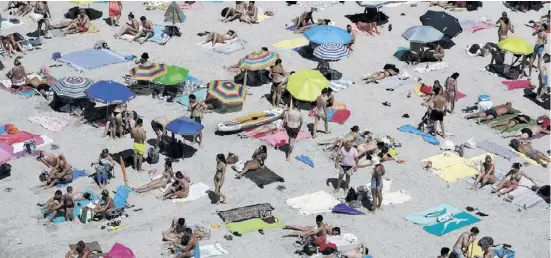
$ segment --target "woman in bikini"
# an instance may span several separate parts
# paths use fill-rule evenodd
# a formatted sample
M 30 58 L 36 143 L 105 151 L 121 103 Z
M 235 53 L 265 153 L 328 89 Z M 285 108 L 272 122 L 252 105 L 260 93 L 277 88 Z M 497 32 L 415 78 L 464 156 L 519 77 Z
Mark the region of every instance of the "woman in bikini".
M 135 188 L 131 188 L 137 193 L 142 193 L 157 189 L 164 187 L 172 181 L 174 181 L 174 175 L 172 167 L 172 163 L 170 160 L 166 160 L 168 161 L 165 161 L 164 170 L 161 178 L 155 179 L 148 183 L 142 186 Z
M 27 75 L 25 69 L 21 64 L 20 60 L 16 59 L 14 62 L 14 67 L 10 70 L 6 76 L 11 79 L 10 80 L 12 85 L 11 86 L 12 89 L 17 90 L 26 85 L 27 83 Z
M 449 113 L 453 113 L 455 107 L 455 103 L 457 100 L 457 80 L 460 74 L 456 72 L 446 79 L 445 86 L 445 96 L 447 100 L 447 101 L 450 105 L 450 109 L 448 111 Z
M 509 129 L 512 128 L 518 124 L 529 124 L 531 120 L 529 116 L 521 114 L 518 114 L 518 115 L 514 117 L 507 121 L 500 122 L 494 123 L 489 126 L 492 128 L 497 128 L 495 127 L 505 126 L 501 132 L 502 133 L 503 133 Z
M 530 181 L 537 187 L 536 182 L 524 172 L 519 169 L 523 166 L 519 163 L 514 163 L 511 168 L 511 169 L 500 181 L 494 190 L 492 190 L 492 194 L 498 192 L 498 197 L 511 192 L 517 189 L 521 180 L 523 176 Z
M 258 134 L 264 134 L 273 133 L 278 131 L 282 128 L 283 124 L 283 120 L 282 119 L 278 119 L 278 120 L 268 124 L 260 126 L 250 131 L 248 131 L 242 132 L 237 135 L 241 137 L 242 138 L 248 138 Z
M 278 106 L 281 101 L 281 97 L 283 93 L 283 92 L 282 88 L 281 91 L 279 87 L 286 79 L 286 73 L 282 66 L 282 60 L 278 58 L 275 62 L 274 66 L 271 67 L 268 76 L 272 81 L 272 106 Z
M 71 165 L 67 164 L 67 162 L 64 156 L 65 155 L 59 155 L 57 159 L 56 165 L 51 169 L 49 177 L 47 181 L 46 189 L 48 189 L 54 186 L 55 184 L 60 183 L 68 183 L 72 182 L 73 177 L 72 174 L 72 169 Z
M 236 175 L 236 178 L 239 179 L 245 175 L 249 171 L 258 169 L 262 167 L 264 167 L 264 163 L 267 158 L 267 148 L 265 145 L 261 145 L 260 147 L 256 149 L 252 156 L 252 159 L 246 162 L 245 163 L 244 168 L 241 172 Z M 234 168 L 235 170 L 235 165 Z
M 359 127 L 356 125 L 351 128 L 351 130 L 348 134 L 343 137 L 338 138 L 328 147 L 323 150 L 327 152 L 328 152 L 340 149 L 346 142 L 352 142 L 353 146 L 357 145 L 358 144 L 360 139 L 359 134 Z
M 390 64 L 386 64 L 383 69 L 383 71 L 378 72 L 366 77 L 362 78 L 363 82 L 367 84 L 372 82 L 377 83 L 378 80 L 381 80 L 387 77 L 398 75 L 401 72 L 394 65 Z
M 483 161 L 480 168 L 480 172 L 478 175 L 476 180 L 471 189 L 479 189 L 486 185 L 486 184 L 490 184 L 490 185 L 494 184 L 496 180 L 495 171 L 495 166 L 492 162 L 492 160 L 491 156 L 487 155 L 484 162 Z M 480 184 L 479 188 L 477 185 L 480 183 Z
M 200 45 L 206 44 L 210 42 L 212 42 L 212 47 L 214 47 L 216 43 L 220 43 L 223 44 L 230 40 L 234 39 L 238 36 L 237 35 L 234 30 L 229 30 L 224 34 L 223 35 L 213 32 L 209 32 L 205 31 L 204 33 L 199 33 L 198 35 L 202 36 L 207 35 L 207 36 L 206 40 Z
M 293 31 L 296 32 L 300 29 L 309 24 L 313 24 L 314 23 L 313 16 L 313 11 L 316 9 L 312 8 L 310 9 L 312 10 L 303 12 L 300 16 L 298 16 L 295 18 L 293 20 L 294 25 L 293 26 Z
M 216 157 L 217 166 L 216 167 L 216 171 L 214 179 L 214 185 L 215 187 L 214 194 L 218 196 L 219 200 L 220 203 L 225 204 L 226 200 L 227 199 L 225 195 L 221 193 L 221 187 L 223 186 L 225 178 L 226 166 L 226 160 L 224 154 L 219 153 Z
M 551 162 L 550 157 L 543 153 L 533 148 L 530 142 L 521 141 L 520 139 L 515 139 L 511 140 L 510 145 L 512 147 L 517 151 L 524 154 L 539 164 L 544 167 L 547 167 L 547 164 Z
M 329 25 L 331 22 L 331 20 L 327 19 L 318 19 L 316 23 L 312 24 L 308 24 L 301 27 L 296 33 L 303 33 L 307 30 L 314 27 L 321 25 Z
M 230 8 L 228 9 L 224 18 L 224 19 L 221 20 L 226 23 L 227 22 L 233 21 L 237 19 L 243 20 L 242 16 L 246 15 L 247 9 L 247 3 L 244 1 L 236 1 L 236 5 L 235 8 Z

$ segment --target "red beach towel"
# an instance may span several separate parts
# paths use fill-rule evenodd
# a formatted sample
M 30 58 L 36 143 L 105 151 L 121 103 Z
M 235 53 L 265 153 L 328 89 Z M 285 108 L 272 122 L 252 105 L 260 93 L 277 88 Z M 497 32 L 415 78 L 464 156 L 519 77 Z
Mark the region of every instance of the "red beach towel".
M 516 80 L 514 81 L 502 81 L 502 84 L 506 85 L 509 91 L 510 90 L 523 89 L 532 87 L 529 80 Z
M 331 118 L 331 122 L 342 124 L 347 121 L 351 114 L 350 110 L 346 109 L 342 109 L 344 110 L 336 110 Z
M 23 142 L 27 140 L 32 139 L 36 137 L 41 137 L 38 135 L 30 134 L 30 133 L 23 131 L 19 131 L 18 133 L 12 134 L 0 135 L 0 144 L 6 144 L 11 145 L 15 143 Z

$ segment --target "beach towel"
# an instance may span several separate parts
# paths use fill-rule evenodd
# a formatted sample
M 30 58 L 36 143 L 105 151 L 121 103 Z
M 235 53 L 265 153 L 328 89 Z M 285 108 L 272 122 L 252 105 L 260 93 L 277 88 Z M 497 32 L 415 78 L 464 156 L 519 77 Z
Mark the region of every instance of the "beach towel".
M 22 143 L 28 140 L 32 139 L 36 137 L 39 137 L 39 135 L 35 135 L 27 132 L 25 131 L 18 131 L 18 132 L 14 134 L 10 134 L 0 135 L 0 144 L 4 144 L 11 145 L 17 143 Z
M 130 192 L 133 190 L 123 185 L 120 185 L 117 189 L 115 195 L 113 199 L 115 204 L 115 208 L 118 209 L 122 208 L 126 205 L 128 197 Z
M 441 222 L 431 225 L 427 225 L 422 228 L 429 233 L 438 236 L 442 236 L 451 232 L 459 229 L 466 226 L 471 225 L 482 220 L 466 212 L 461 212 L 454 215 L 451 220 Z
M 422 162 L 431 162 L 432 166 L 432 172 L 436 175 L 448 182 L 454 182 L 460 179 L 474 175 L 479 171 L 474 168 L 470 166 L 471 162 L 465 159 L 454 153 L 446 152 L 441 154 L 431 157 L 422 160 Z
M 515 80 L 513 81 L 502 81 L 502 84 L 506 85 L 508 90 L 524 89 L 529 88 L 534 88 L 530 85 L 530 81 L 528 80 Z
M 315 165 L 313 160 L 308 156 L 303 154 L 296 156 L 295 158 L 300 161 L 307 165 L 308 165 L 313 168 L 314 168 Z
M 480 124 L 485 124 L 489 126 L 496 123 L 501 122 L 508 121 L 514 117 L 518 115 L 516 114 L 506 114 L 493 119 L 487 120 L 480 122 Z M 517 124 L 514 126 L 506 130 L 505 132 L 511 132 L 520 130 L 524 128 L 526 128 L 536 124 L 538 122 L 531 118 L 530 123 L 526 124 Z M 505 125 L 501 125 L 503 126 L 494 127 L 493 129 L 500 131 L 501 131 L 507 126 Z
M 340 79 L 342 80 L 333 80 L 329 81 L 329 88 L 331 88 L 334 92 L 338 92 L 341 90 L 346 89 L 351 86 L 355 82 L 348 80 L 344 80 Z
M 31 87 L 25 86 L 14 92 L 20 97 L 23 98 L 29 98 L 31 97 L 39 94 L 39 92 L 33 88 Z
M 0 124 L 0 135 L 4 135 L 8 133 L 7 132 L 5 128 L 5 124 Z
M 418 82 L 416 79 L 412 78 L 406 78 L 398 76 L 390 76 L 378 81 L 377 85 L 385 89 L 395 89 L 401 86 L 406 85 L 413 85 Z
M 363 212 L 350 207 L 343 203 L 340 203 L 333 207 L 332 212 L 335 213 L 351 215 L 361 215 L 366 214 Z
M 203 41 L 197 43 L 196 45 L 201 47 L 203 48 L 210 49 L 214 49 L 214 48 L 226 45 L 231 44 L 234 42 L 240 42 L 239 39 L 240 38 L 234 38 L 234 39 L 227 41 L 224 43 L 215 43 L 214 47 L 212 44 L 212 42 L 204 43 L 204 40 L 201 40 Z
M 483 22 L 478 22 L 480 23 L 473 24 L 465 28 L 466 31 L 470 31 L 468 32 L 474 33 L 478 31 L 486 29 L 494 28 L 497 26 L 494 24 Z
M 505 252 L 505 249 L 503 247 L 499 247 L 501 248 L 494 249 L 494 258 L 496 257 L 499 258 L 515 258 L 515 251 L 511 250 L 508 250 L 506 256 L 503 256 Z
M 336 198 L 327 193 L 323 191 L 319 191 L 314 193 L 304 195 L 288 199 L 286 202 L 288 205 L 295 209 L 299 209 L 299 214 L 304 215 L 309 215 L 323 213 L 327 213 L 332 211 L 333 207 L 340 203 Z
M 23 25 L 24 23 L 23 21 L 18 19 L 20 21 L 17 23 L 13 23 L 7 19 L 3 18 L 0 26 L 1 30 L 9 29 L 18 26 Z
M 39 114 L 32 116 L 28 117 L 28 120 L 33 123 L 41 125 L 41 126 L 50 131 L 54 132 L 58 132 L 63 130 L 67 125 L 67 119 L 64 119 L 50 116 L 43 114 Z
M 405 47 L 399 46 L 396 51 L 393 56 L 399 60 L 402 60 L 403 55 L 407 52 L 411 50 L 410 49 L 409 47 Z
M 383 184 L 382 195 L 383 193 L 383 200 L 382 205 L 385 206 L 397 204 L 401 204 L 409 201 L 413 198 L 408 194 L 407 194 L 405 190 L 402 189 L 398 191 L 393 192 L 392 193 L 390 189 L 393 181 L 390 179 L 386 179 L 385 177 Z M 370 183 L 363 185 L 368 189 L 372 188 L 371 187 L 371 182 L 368 182 Z
M 53 139 L 52 139 L 47 136 L 43 135 L 38 135 L 40 136 L 35 136 L 28 140 L 34 140 L 36 145 L 36 149 L 38 149 L 54 142 Z M 26 152 L 24 145 L 24 141 L 20 142 L 19 142 L 11 144 L 13 151 L 14 155 L 18 155 L 17 154 L 22 152 Z
M 49 31 L 52 36 L 55 37 L 64 37 L 66 36 L 65 32 L 61 29 L 53 29 Z
M 329 108 L 328 111 L 328 117 L 330 113 L 329 121 L 332 122 L 334 122 L 340 124 L 344 124 L 350 116 L 351 114 L 350 110 L 346 109 L 340 109 L 334 110 L 336 109 Z
M 519 156 L 524 159 L 529 163 L 532 165 L 537 166 L 541 166 L 538 162 L 532 159 L 523 153 L 521 153 L 512 148 L 510 148 L 510 150 Z
M 227 255 L 230 253 L 222 247 L 219 243 L 214 243 L 216 244 L 202 245 L 200 248 L 200 258 L 206 258 L 216 256 L 222 256 Z
M 164 33 L 165 27 L 166 26 L 160 25 L 154 25 L 153 34 L 154 35 L 147 40 L 149 42 L 159 43 L 157 44 L 162 45 L 166 44 L 171 37 Z
M 438 139 L 434 136 L 430 134 L 423 132 L 414 127 L 410 125 L 405 125 L 397 129 L 400 131 L 418 135 L 423 137 L 423 140 L 434 145 L 439 145 L 440 143 Z
M 286 225 L 282 221 L 276 218 L 274 223 L 268 223 L 260 218 L 249 219 L 244 221 L 228 223 L 225 224 L 226 228 L 232 233 L 237 232 L 241 234 L 258 231 L 259 230 L 278 228 L 284 227 Z
M 124 56 L 120 55 L 115 52 L 108 49 L 87 49 L 84 50 L 73 52 L 67 54 L 63 54 L 60 60 L 58 61 L 66 63 L 74 69 L 81 72 L 87 71 L 109 65 L 118 63 L 127 62 Z
M 108 253 L 106 257 L 119 258 L 136 258 L 132 250 L 125 246 L 121 244 L 117 243 L 116 242 Z
M 484 253 L 481 247 L 479 246 L 478 245 L 478 240 L 475 240 L 474 242 L 469 245 L 466 254 L 468 255 L 464 258 L 474 258 L 475 256 L 482 257 L 483 253 Z
M 430 208 L 423 211 L 406 216 L 406 220 L 419 225 L 432 225 L 438 223 L 437 218 L 441 217 L 444 215 L 449 214 L 453 215 L 457 214 L 462 211 L 448 204 L 442 204 L 435 207 Z
M 353 246 L 354 249 L 359 243 L 358 237 L 353 234 L 349 233 L 343 233 L 340 235 L 332 235 L 327 237 L 327 243 L 332 243 L 336 245 L 338 250 L 340 251 L 344 251 L 348 249 L 347 247 L 349 247 Z
M 188 197 L 184 198 L 171 199 L 174 204 L 182 204 L 187 202 L 196 200 L 201 198 L 207 196 L 208 193 L 207 193 L 210 189 L 211 188 L 207 185 L 201 182 L 197 183 L 195 183 L 190 186 Z
M 57 188 L 63 188 L 71 183 L 72 183 L 76 180 L 81 177 L 87 177 L 88 175 L 84 169 L 73 169 L 72 174 L 72 181 L 68 183 L 61 183 L 61 182 L 57 184 L 56 185 Z
M 262 204 L 258 204 L 252 205 L 236 208 L 230 210 L 218 212 L 219 217 L 224 221 L 222 222 L 227 223 L 238 222 L 248 220 L 256 218 L 261 218 L 270 217 L 271 213 L 274 209 L 272 205 L 268 203 L 264 203 Z
M 509 201 L 515 205 L 522 208 L 527 209 L 544 200 L 543 198 L 539 196 L 536 192 L 531 189 L 534 184 L 526 178 L 522 177 L 522 178 L 517 189 L 507 194 L 505 201 Z
M 206 98 L 207 93 L 207 89 L 206 88 L 202 88 L 197 90 L 192 93 L 193 94 L 196 96 L 198 102 L 199 101 L 204 101 Z M 174 100 L 177 100 L 175 101 L 181 104 L 185 107 L 189 107 L 189 95 L 185 95 L 187 96 L 182 96 L 178 97 Z
M 504 121 L 509 120 L 517 115 L 518 113 L 522 113 L 521 111 L 513 109 L 511 114 L 506 114 L 499 116 L 496 118 L 491 119 L 479 122 L 481 123 L 479 124 L 488 124 L 496 122 L 500 122 Z
M 295 38 L 287 40 L 279 41 L 272 45 L 275 47 L 281 49 L 293 49 L 305 46 L 309 44 L 309 42 L 306 38 L 302 37 L 298 38 Z
M 84 207 L 95 201 L 99 201 L 99 197 L 94 195 L 93 191 L 89 189 L 88 189 L 82 192 L 86 193 L 86 192 L 91 194 L 91 197 L 90 197 L 92 201 L 88 200 L 83 200 L 75 201 L 76 206 L 75 207 L 73 211 L 73 214 L 76 219 L 79 217 Z M 65 222 L 65 218 L 62 214 L 53 219 L 53 221 L 55 224 L 63 222 Z M 42 209 L 40 213 L 44 214 L 45 209 Z M 51 214 L 49 214 L 48 217 L 51 218 Z
M 288 137 L 286 133 L 287 132 L 281 131 L 275 132 L 277 133 L 267 135 L 258 139 L 269 144 L 275 147 L 276 148 L 278 148 L 287 144 Z M 296 141 L 298 141 L 306 139 L 311 138 L 311 136 L 307 130 L 301 129 L 296 139 Z
M 88 29 L 88 31 L 80 33 L 83 34 L 91 34 L 100 32 L 99 28 L 97 28 L 95 24 L 90 23 Z
M 247 172 L 244 176 L 244 177 L 249 179 L 253 182 L 259 187 L 262 188 L 266 185 L 277 182 L 284 182 L 284 179 L 270 169 L 266 167 L 262 168 L 259 168 L 255 170 Z
M 441 70 L 449 67 L 449 65 L 445 62 L 438 62 L 434 63 L 423 63 L 419 64 L 414 68 L 412 69 L 418 72 L 423 74 L 428 72 Z
M 477 143 L 477 147 L 484 150 L 497 155 L 501 157 L 506 159 L 511 160 L 514 158 L 519 157 L 519 154 L 509 149 L 508 148 L 497 144 L 486 140 Z
M 246 44 L 247 44 L 247 41 L 241 39 L 237 39 L 237 40 L 231 42 L 231 43 L 219 45 L 214 47 L 213 50 L 214 52 L 226 54 L 227 55 L 237 51 L 242 50 L 244 49 Z

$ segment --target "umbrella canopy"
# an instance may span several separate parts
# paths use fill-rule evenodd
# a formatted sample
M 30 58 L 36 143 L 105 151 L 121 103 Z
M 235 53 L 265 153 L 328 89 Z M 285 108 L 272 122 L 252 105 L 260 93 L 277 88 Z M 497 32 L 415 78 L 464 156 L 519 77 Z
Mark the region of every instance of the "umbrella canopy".
M 445 12 L 441 11 L 436 11 L 428 10 L 424 15 L 420 16 L 420 20 L 423 25 L 427 26 L 431 26 L 441 32 L 447 37 L 452 38 L 456 36 L 463 31 L 458 19 L 451 15 Z
M 166 126 L 167 130 L 180 135 L 197 135 L 204 127 L 203 125 L 187 117 L 181 117 L 177 119 L 176 119 L 171 122 Z
M 331 43 L 326 43 L 328 44 L 323 44 L 318 46 L 314 49 L 313 54 L 314 56 L 323 60 L 332 61 L 336 61 L 341 59 L 349 55 L 350 54 L 350 50 L 345 46 L 341 44 Z
M 291 95 L 297 99 L 305 101 L 314 101 L 321 93 L 322 89 L 327 88 L 329 84 L 329 82 L 319 71 L 315 70 L 310 70 L 304 69 L 297 72 L 289 76 L 287 85 L 287 89 Z
M 521 38 L 515 37 L 508 37 L 497 44 L 499 48 L 505 51 L 507 51 L 515 54 L 528 55 L 532 54 L 534 49 L 532 45 L 531 45 L 525 40 Z
M 379 8 L 387 4 L 392 3 L 392 1 L 359 1 L 357 2 L 361 7 L 374 8 Z
M 187 80 L 190 71 L 182 67 L 174 66 L 167 66 L 167 68 L 166 72 L 159 76 L 153 79 L 153 81 L 164 85 L 174 85 L 179 84 Z
M 82 77 L 66 77 L 59 80 L 54 84 L 52 85 L 52 89 L 57 95 L 66 97 L 74 99 L 85 98 L 86 96 L 86 90 L 94 83 L 92 80 Z
M 95 3 L 100 3 L 104 1 L 71 1 L 71 3 L 73 3 L 75 5 L 89 5 Z
M 171 22 L 172 24 L 179 23 L 183 23 L 186 18 L 183 11 L 181 9 L 178 4 L 174 1 L 169 5 L 164 15 L 165 19 L 163 20 L 166 22 Z
M 278 58 L 279 60 L 279 54 L 274 52 L 268 51 L 255 51 L 242 58 L 240 62 L 240 68 L 244 69 L 248 71 L 255 71 L 264 69 L 273 65 Z
M 125 246 L 121 244 L 117 243 L 116 242 L 108 253 L 108 257 L 113 258 L 136 258 L 132 250 Z
M 159 64 L 151 63 L 153 64 L 143 65 L 141 64 L 134 68 L 130 70 L 130 76 L 132 79 L 139 80 L 151 80 L 167 72 L 167 66 L 163 64 Z
M 246 87 L 243 86 L 230 81 L 215 80 L 208 84 L 208 94 L 215 98 L 224 104 L 239 104 L 245 102 L 246 92 Z
M 424 44 L 441 40 L 444 36 L 444 34 L 431 26 L 413 26 L 406 30 L 402 35 L 402 37 L 411 42 L 419 43 Z
M 86 91 L 87 96 L 91 101 L 95 101 L 107 104 L 117 104 L 126 103 L 133 99 L 136 95 L 129 89 L 125 85 L 115 82 L 111 80 L 107 81 L 103 80 L 97 82 L 91 86 Z
M 319 44 L 333 43 L 342 44 L 347 44 L 352 41 L 352 37 L 347 31 L 342 29 L 335 26 L 324 25 L 320 25 L 309 29 L 304 32 L 304 34 L 309 41 Z

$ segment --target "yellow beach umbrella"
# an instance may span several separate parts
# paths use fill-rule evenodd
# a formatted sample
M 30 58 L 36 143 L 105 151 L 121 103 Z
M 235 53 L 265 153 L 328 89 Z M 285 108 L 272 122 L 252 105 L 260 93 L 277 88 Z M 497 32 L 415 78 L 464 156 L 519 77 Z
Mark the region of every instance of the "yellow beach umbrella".
M 316 100 L 321 93 L 322 89 L 327 88 L 330 82 L 317 70 L 312 70 L 304 69 L 297 72 L 289 76 L 287 85 L 287 89 L 292 96 L 297 99 L 304 101 L 312 101 Z
M 534 49 L 532 45 L 531 45 L 525 40 L 521 38 L 515 37 L 508 37 L 497 44 L 500 49 L 516 54 L 525 55 L 529 55 L 533 53 Z

